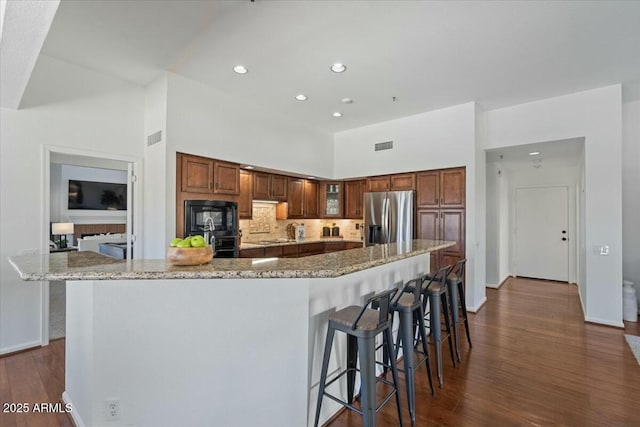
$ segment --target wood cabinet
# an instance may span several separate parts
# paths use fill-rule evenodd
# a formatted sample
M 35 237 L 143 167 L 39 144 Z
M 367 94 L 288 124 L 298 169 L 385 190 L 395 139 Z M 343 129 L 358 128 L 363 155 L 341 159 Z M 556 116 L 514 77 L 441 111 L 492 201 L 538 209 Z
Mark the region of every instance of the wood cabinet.
M 345 194 L 344 201 L 344 218 L 357 219 L 363 219 L 363 196 L 366 185 L 366 180 L 358 180 L 354 181 L 344 181 Z
M 179 153 L 181 161 L 181 182 L 180 187 L 182 192 L 193 193 L 223 194 L 230 195 L 238 195 L 240 190 L 239 165 L 235 164 L 207 158 Z
M 282 257 L 283 253 L 283 246 L 272 246 L 264 248 L 265 253 L 264 256 L 268 258 L 271 257 Z
M 389 174 L 384 176 L 368 177 L 366 181 L 366 191 L 373 192 L 387 191 L 390 190 L 390 184 L 391 182 Z
M 416 173 L 405 173 L 403 174 L 399 174 L 391 175 L 390 180 L 390 191 L 397 191 L 416 190 Z
M 327 242 L 324 242 L 324 253 L 329 253 L 344 250 L 345 248 L 345 242 L 343 241 L 331 241 Z
M 307 218 L 311 219 L 320 217 L 319 212 L 318 194 L 319 184 L 317 181 L 295 178 L 288 178 L 288 218 Z
M 345 242 L 345 250 L 351 249 L 362 248 L 363 248 L 363 242 Z
M 450 169 L 420 172 L 417 175 L 417 207 L 422 208 L 465 208 L 465 168 L 454 168 Z
M 320 182 L 320 202 L 321 216 L 324 218 L 343 218 L 343 182 Z
M 242 258 L 263 258 L 265 253 L 265 248 L 249 248 L 247 249 L 243 249 L 239 251 L 239 257 Z
M 287 177 L 263 172 L 253 172 L 253 199 L 258 200 L 281 201 L 287 201 Z
M 316 242 L 312 243 L 299 244 L 299 257 L 315 255 L 324 253 L 324 248 L 325 242 Z
M 299 256 L 299 245 L 295 244 L 293 245 L 286 245 L 282 247 L 283 251 L 283 257 L 288 258 L 294 258 Z
M 240 193 L 238 201 L 238 213 L 240 219 L 252 219 L 252 210 L 253 178 L 252 173 L 248 171 L 244 170 L 240 170 L 239 174 L 240 180 Z
M 431 273 L 435 273 L 440 267 L 452 264 L 465 257 L 465 168 L 453 168 L 440 170 L 419 172 L 416 177 L 417 221 L 417 238 L 452 241 L 457 242 L 455 246 L 431 254 Z

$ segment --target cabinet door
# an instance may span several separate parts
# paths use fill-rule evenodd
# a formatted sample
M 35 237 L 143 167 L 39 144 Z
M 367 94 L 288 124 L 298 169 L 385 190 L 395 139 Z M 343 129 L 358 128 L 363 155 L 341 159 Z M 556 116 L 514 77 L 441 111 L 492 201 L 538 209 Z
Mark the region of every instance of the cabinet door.
M 283 253 L 283 247 L 281 246 L 273 246 L 271 247 L 267 247 L 263 250 L 265 251 L 264 256 L 268 258 L 269 257 L 282 257 Z
M 252 199 L 253 177 L 251 173 L 244 170 L 240 170 L 240 193 L 238 201 L 238 213 L 240 219 L 252 219 Z
M 455 210 L 441 210 L 441 239 L 443 240 L 456 242 L 455 246 L 444 249 L 444 253 L 450 253 L 465 254 L 465 248 L 464 232 L 465 228 L 465 211 L 461 209 Z
M 367 185 L 367 191 L 371 192 L 388 191 L 390 188 L 390 176 L 379 176 L 377 177 L 370 177 L 366 179 Z
M 214 161 L 214 193 L 221 194 L 238 195 L 240 190 L 239 175 L 239 165 L 235 164 L 218 161 Z
M 281 201 L 287 201 L 287 177 L 280 175 L 271 175 L 271 196 L 272 200 Z
M 465 168 L 457 168 L 455 169 L 448 169 L 440 171 L 440 208 L 463 208 L 465 205 Z
M 320 185 L 320 201 L 321 213 L 323 218 L 343 218 L 343 182 L 322 182 Z
M 320 216 L 318 199 L 319 193 L 319 183 L 315 181 L 308 180 L 304 180 L 304 211 L 303 213 L 305 218 L 319 218 Z
M 417 220 L 418 224 L 417 231 L 417 239 L 436 240 L 440 239 L 440 210 L 425 210 L 421 209 L 417 211 Z
M 271 188 L 270 184 L 271 178 L 270 174 L 261 172 L 253 172 L 253 199 L 260 200 L 271 200 Z
M 324 253 L 328 253 L 333 252 L 340 251 L 345 249 L 345 242 L 325 242 L 324 245 Z
M 417 175 L 417 189 L 416 193 L 417 205 L 420 208 L 437 208 L 439 205 L 440 191 L 440 175 L 439 171 L 429 171 L 425 172 L 419 172 Z
M 366 181 L 345 181 L 344 186 L 345 190 L 344 213 L 345 218 L 359 219 L 362 220 L 363 218 L 362 206 L 363 202 L 363 191 Z
M 243 249 L 239 251 L 239 257 L 242 258 L 264 258 L 265 248 L 252 248 L 250 249 Z
M 182 177 L 181 187 L 183 192 L 208 193 L 212 192 L 213 162 L 214 161 L 194 156 L 182 155 Z
M 288 181 L 288 218 L 304 218 L 304 180 L 296 178 L 289 178 Z
M 390 187 L 392 191 L 416 190 L 416 173 L 407 173 L 405 174 L 398 174 L 390 176 Z

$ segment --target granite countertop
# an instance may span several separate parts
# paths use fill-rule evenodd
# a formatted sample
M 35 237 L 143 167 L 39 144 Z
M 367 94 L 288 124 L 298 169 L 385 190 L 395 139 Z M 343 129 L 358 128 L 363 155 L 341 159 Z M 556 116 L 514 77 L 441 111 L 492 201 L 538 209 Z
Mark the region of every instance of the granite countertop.
M 300 240 L 284 239 L 276 239 L 265 241 L 255 242 L 243 241 L 240 247 L 240 250 L 266 247 L 281 246 L 322 242 L 350 242 L 363 243 L 362 240 L 353 238 L 333 237 L 312 238 L 308 237 Z
M 172 266 L 164 260 L 119 260 L 90 251 L 59 253 L 43 255 L 30 255 L 10 257 L 9 261 L 23 280 L 33 281 L 46 280 L 128 280 L 171 279 L 294 278 L 327 278 L 336 277 L 453 246 L 454 242 L 427 240 L 414 240 L 407 245 L 400 247 L 396 244 L 378 245 L 298 258 L 267 258 L 261 259 L 215 258 L 209 263 L 198 266 Z

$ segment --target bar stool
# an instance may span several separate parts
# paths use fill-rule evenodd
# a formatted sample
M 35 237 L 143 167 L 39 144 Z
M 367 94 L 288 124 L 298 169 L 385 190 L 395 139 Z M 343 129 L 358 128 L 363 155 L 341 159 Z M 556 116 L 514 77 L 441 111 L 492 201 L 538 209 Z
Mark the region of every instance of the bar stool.
M 415 371 L 421 364 L 426 363 L 427 373 L 432 395 L 436 396 L 431 371 L 425 326 L 423 321 L 424 315 L 422 304 L 422 278 L 417 278 L 406 283 L 398 297 L 392 301 L 391 310 L 398 313 L 400 322 L 396 344 L 396 356 L 401 346 L 403 350 L 404 371 L 399 369 L 405 373 L 405 379 L 409 410 L 411 421 L 411 427 L 415 426 Z M 414 354 L 416 326 L 419 340 L 422 344 L 422 353 L 415 351 L 422 356 L 415 362 Z
M 467 260 L 464 259 L 457 262 L 455 267 L 456 273 L 456 277 L 447 281 L 451 295 L 452 316 L 454 324 L 454 329 L 456 340 L 456 348 L 458 356 L 458 360 L 461 360 L 460 353 L 459 326 L 458 328 L 460 313 L 462 315 L 469 347 L 472 347 L 469 329 L 468 318 L 464 288 L 464 282 L 463 282 L 465 266 Z
M 436 348 L 436 360 L 438 380 L 440 388 L 443 388 L 442 357 L 442 342 L 445 338 L 448 340 L 451 357 L 454 367 L 456 366 L 456 360 L 454 354 L 454 346 L 452 341 L 451 326 L 449 314 L 449 305 L 447 295 L 447 289 L 448 287 L 446 283 L 447 277 L 453 266 L 448 266 L 440 269 L 434 277 L 425 276 L 424 281 L 429 280 L 427 286 L 423 287 L 423 311 L 426 311 L 426 306 L 429 302 L 430 311 L 428 316 L 423 319 L 428 322 L 431 336 Z M 445 331 L 442 330 L 441 319 L 441 308 L 445 323 Z
M 391 298 L 397 293 L 398 289 L 392 289 L 380 293 L 370 298 L 364 306 L 349 306 L 334 313 L 330 316 L 323 359 L 315 420 L 314 426 L 318 426 L 323 397 L 325 396 L 362 415 L 364 427 L 375 427 L 376 423 L 375 416 L 378 410 L 390 400 L 391 396 L 395 394 L 400 426 L 402 427 L 402 421 L 400 399 L 398 391 L 398 377 L 396 363 L 396 356 L 393 350 L 393 341 L 389 319 Z M 327 373 L 335 330 L 346 333 L 349 340 L 357 340 L 356 350 L 359 354 L 360 360 L 360 370 L 356 368 L 356 358 L 352 351 L 347 358 L 347 368 L 327 383 Z M 356 370 L 361 373 L 361 410 L 351 404 L 353 395 L 353 382 L 349 378 L 348 403 L 328 393 L 325 388 L 345 374 L 351 374 L 354 379 Z M 389 364 L 392 372 L 393 383 L 383 378 L 376 378 L 375 339 L 378 334 L 383 334 L 383 338 L 388 354 L 391 355 Z M 393 386 L 393 390 L 384 398 L 378 407 L 376 403 L 376 385 L 378 381 Z

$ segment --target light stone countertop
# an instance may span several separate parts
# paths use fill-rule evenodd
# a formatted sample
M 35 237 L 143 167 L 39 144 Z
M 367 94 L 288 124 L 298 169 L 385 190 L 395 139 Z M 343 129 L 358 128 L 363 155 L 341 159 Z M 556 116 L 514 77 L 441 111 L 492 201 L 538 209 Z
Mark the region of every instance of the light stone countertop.
M 9 257 L 9 261 L 18 273 L 21 279 L 29 281 L 52 280 L 137 280 L 160 279 L 222 279 L 245 278 L 328 278 L 341 276 L 407 258 L 453 246 L 455 242 L 428 240 L 414 240 L 406 246 L 399 247 L 395 244 L 378 245 L 298 258 L 268 258 L 260 259 L 238 258 L 215 258 L 209 263 L 198 266 L 172 266 L 163 259 L 155 260 L 119 260 L 93 252 L 86 251 Z

